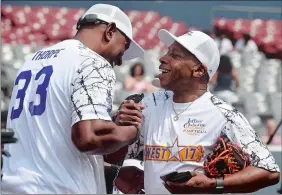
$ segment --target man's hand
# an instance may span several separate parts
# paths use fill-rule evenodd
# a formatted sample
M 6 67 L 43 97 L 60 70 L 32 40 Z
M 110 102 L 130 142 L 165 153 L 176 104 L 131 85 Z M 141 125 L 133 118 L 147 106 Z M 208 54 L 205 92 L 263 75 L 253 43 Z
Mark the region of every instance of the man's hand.
M 212 193 L 215 188 L 216 184 L 216 180 L 213 178 L 209 178 L 203 174 L 198 172 L 191 172 L 192 176 L 193 176 L 189 181 L 182 183 L 174 183 L 167 181 L 164 184 L 167 190 L 173 194 L 191 194 Z
M 135 104 L 133 100 L 125 100 L 118 111 L 115 119 L 115 123 L 118 125 L 133 125 L 137 127 L 138 129 L 142 126 L 143 122 L 143 116 L 141 112 L 144 108 L 144 106 L 140 104 L 136 103 Z
M 115 121 L 116 125 L 123 126 L 128 126 L 132 125 L 136 127 L 139 131 L 139 129 L 143 124 L 143 115 L 141 112 L 142 109 L 144 109 L 144 106 L 140 104 L 136 103 L 132 100 L 125 100 L 121 105 L 118 111 L 115 116 L 114 123 Z M 105 161 L 112 164 L 115 164 L 123 161 L 128 151 L 128 145 L 113 153 L 105 155 Z M 138 136 L 138 131 L 137 134 Z
M 143 194 L 142 188 L 143 190 L 144 188 L 144 171 L 134 166 L 127 166 L 121 168 L 117 177 L 114 182 L 116 187 L 123 193 L 126 194 Z

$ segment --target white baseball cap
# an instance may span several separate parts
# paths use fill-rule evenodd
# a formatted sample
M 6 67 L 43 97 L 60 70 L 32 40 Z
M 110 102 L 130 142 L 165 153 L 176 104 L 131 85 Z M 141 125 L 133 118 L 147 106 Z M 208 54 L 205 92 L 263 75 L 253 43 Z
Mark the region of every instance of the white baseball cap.
M 211 37 L 204 33 L 200 31 L 190 31 L 187 33 L 178 37 L 177 37 L 171 33 L 164 29 L 162 29 L 158 32 L 158 36 L 160 40 L 161 41 L 168 46 L 172 45 L 175 41 L 182 45 L 185 48 L 190 52 L 197 57 L 198 60 L 207 68 L 207 72 L 209 76 L 211 80 L 218 68 L 220 60 L 220 54 L 217 46 L 215 42 Z M 160 83 L 158 79 L 154 79 L 152 83 L 155 87 L 160 87 Z
M 122 167 L 123 165 L 123 167 L 130 166 L 134 166 L 142 170 L 144 170 L 144 166 L 143 161 L 142 161 L 135 159 L 126 159 L 123 163 Z
M 128 16 L 121 10 L 117 7 L 112 5 L 106 4 L 95 4 L 85 12 L 83 16 L 82 15 L 81 20 L 87 16 L 92 14 L 96 15 L 96 18 L 105 22 L 110 23 L 115 23 L 117 28 L 127 36 L 131 41 L 130 47 L 125 52 L 122 59 L 127 60 L 134 59 L 134 58 L 142 56 L 144 53 L 144 51 L 133 39 L 132 25 L 130 20 Z

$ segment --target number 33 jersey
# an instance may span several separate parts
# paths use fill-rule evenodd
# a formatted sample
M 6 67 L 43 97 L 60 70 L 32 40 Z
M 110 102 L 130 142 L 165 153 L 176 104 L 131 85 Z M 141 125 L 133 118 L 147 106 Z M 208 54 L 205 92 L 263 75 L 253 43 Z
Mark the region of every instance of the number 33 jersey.
M 12 156 L 4 160 L 2 188 L 2 193 L 47 193 L 60 194 L 69 193 L 104 194 L 106 193 L 104 180 L 103 157 L 98 155 L 89 155 L 78 151 L 72 142 L 71 137 L 71 126 L 82 120 L 96 119 L 111 120 L 109 113 L 111 112 L 113 95 L 115 82 L 115 74 L 110 64 L 103 58 L 85 46 L 77 40 L 72 39 L 64 41 L 45 49 L 39 51 L 30 56 L 19 70 L 14 85 L 9 108 L 9 113 L 6 127 L 14 130 L 18 139 L 18 143 L 5 146 Z

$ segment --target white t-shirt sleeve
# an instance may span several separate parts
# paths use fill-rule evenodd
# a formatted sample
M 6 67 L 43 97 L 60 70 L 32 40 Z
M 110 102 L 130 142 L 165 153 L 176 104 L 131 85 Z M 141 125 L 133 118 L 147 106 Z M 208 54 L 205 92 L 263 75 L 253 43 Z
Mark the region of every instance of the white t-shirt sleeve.
M 81 63 L 78 68 L 74 75 L 72 83 L 71 99 L 72 107 L 72 126 L 77 122 L 84 120 L 94 119 L 111 120 L 110 113 L 112 109 L 113 96 L 114 92 L 115 79 L 115 75 L 113 70 L 109 63 L 100 57 L 89 56 L 81 59 Z
M 238 144 L 242 148 L 244 152 L 248 153 L 250 157 L 250 161 L 251 165 L 257 167 L 273 172 L 280 172 L 279 168 L 275 161 L 274 157 L 268 149 L 266 145 L 263 144 L 258 134 L 255 132 L 246 119 L 241 113 L 235 110 L 232 110 L 226 115 L 227 121 L 223 128 L 222 133 L 221 131 L 222 136 L 227 136 L 231 142 Z

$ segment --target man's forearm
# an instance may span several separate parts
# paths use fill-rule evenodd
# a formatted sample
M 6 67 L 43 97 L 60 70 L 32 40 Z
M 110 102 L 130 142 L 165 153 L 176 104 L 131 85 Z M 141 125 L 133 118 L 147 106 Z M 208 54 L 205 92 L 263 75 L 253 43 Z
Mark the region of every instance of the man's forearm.
M 128 145 L 131 144 L 138 134 L 136 127 L 132 126 L 115 126 L 117 127 L 107 134 L 97 135 L 100 138 L 95 141 L 96 142 L 91 142 L 96 145 L 98 145 L 91 151 L 95 154 L 102 154 L 100 155 L 109 154 L 117 151 L 123 147 Z
M 82 121 L 76 124 L 72 128 L 72 140 L 75 145 L 79 151 L 84 152 L 95 155 L 103 155 L 115 152 L 121 148 L 132 143 L 138 134 L 138 131 L 136 127 L 132 125 L 128 126 L 119 126 L 114 123 L 110 121 L 96 120 L 90 120 L 86 121 Z
M 223 192 L 228 193 L 249 193 L 254 192 L 260 189 L 268 186 L 273 185 L 279 182 L 280 174 L 277 172 L 270 172 L 260 168 L 252 167 L 254 166 L 250 166 L 235 174 L 231 175 L 225 177 L 223 183 L 225 191 Z

